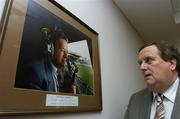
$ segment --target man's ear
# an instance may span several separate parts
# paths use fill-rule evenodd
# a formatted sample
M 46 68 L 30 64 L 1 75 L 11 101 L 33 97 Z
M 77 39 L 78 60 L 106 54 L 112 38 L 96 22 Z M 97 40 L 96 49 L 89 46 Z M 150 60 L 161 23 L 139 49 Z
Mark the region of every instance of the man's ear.
M 170 68 L 171 70 L 175 70 L 177 65 L 177 60 L 174 58 L 170 60 L 171 65 Z

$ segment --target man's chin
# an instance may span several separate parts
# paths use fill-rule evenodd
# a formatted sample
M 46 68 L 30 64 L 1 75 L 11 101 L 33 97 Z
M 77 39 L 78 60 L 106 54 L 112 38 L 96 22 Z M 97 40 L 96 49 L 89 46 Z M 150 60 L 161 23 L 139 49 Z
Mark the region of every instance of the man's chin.
M 58 64 L 57 68 L 62 68 L 64 65 L 65 64 Z
M 155 84 L 155 80 L 151 78 L 146 78 L 145 81 L 148 86 L 153 86 Z

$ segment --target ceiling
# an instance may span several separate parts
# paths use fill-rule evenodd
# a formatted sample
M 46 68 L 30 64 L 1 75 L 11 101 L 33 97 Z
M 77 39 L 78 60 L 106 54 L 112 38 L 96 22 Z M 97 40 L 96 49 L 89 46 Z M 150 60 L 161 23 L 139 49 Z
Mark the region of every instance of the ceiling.
M 180 0 L 113 0 L 121 10 L 138 33 L 144 40 L 144 41 L 148 41 L 165 40 L 169 42 L 177 42 L 180 38 Z

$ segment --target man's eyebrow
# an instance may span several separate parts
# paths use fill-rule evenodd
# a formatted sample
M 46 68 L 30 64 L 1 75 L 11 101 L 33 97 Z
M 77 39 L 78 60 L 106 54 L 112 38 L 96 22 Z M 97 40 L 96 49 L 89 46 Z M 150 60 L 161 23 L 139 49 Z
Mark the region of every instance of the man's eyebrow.
M 68 52 L 68 50 L 64 48 L 58 48 L 61 50 Z

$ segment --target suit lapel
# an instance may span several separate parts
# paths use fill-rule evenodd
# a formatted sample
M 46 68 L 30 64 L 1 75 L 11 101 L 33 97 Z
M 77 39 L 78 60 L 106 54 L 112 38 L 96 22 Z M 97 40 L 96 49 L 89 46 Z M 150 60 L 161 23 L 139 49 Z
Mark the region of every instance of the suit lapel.
M 151 107 L 153 96 L 152 97 L 152 92 L 148 90 L 147 96 L 146 94 L 144 99 L 144 101 L 143 99 L 141 106 L 142 104 L 142 112 L 141 110 L 142 114 L 142 118 L 140 119 L 150 119 L 150 115 Z
M 171 119 L 176 119 L 180 118 L 180 112 L 179 114 L 180 108 L 180 80 L 179 83 L 176 95 L 174 106 L 171 117 Z

